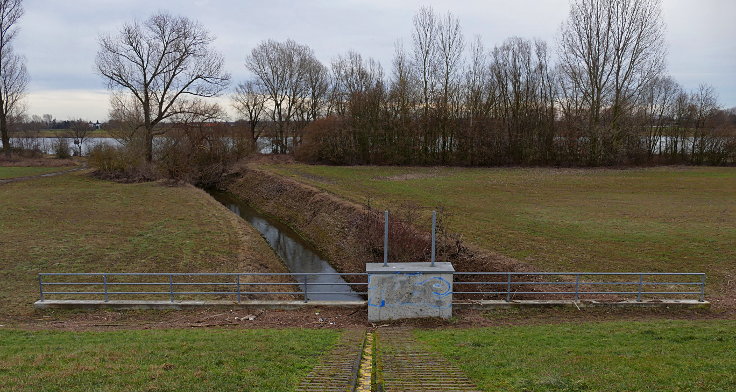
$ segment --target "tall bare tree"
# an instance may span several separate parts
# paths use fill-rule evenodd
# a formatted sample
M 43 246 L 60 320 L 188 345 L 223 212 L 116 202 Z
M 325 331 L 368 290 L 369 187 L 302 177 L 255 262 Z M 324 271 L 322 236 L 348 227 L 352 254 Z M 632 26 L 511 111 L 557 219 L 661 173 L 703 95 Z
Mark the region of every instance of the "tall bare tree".
M 288 153 L 297 142 L 294 123 L 303 104 L 309 93 L 309 86 L 307 82 L 307 77 L 310 68 L 316 60 L 312 51 L 308 46 L 299 44 L 292 40 L 281 42 L 267 39 L 254 48 L 246 59 L 246 68 L 254 74 L 264 88 L 268 98 L 266 110 L 268 116 L 275 126 L 275 136 L 271 140 L 276 153 Z M 289 141 L 291 137 L 291 148 Z
M 435 82 L 434 75 L 437 64 L 437 46 L 438 24 L 437 17 L 431 7 L 422 7 L 414 17 L 413 22 L 414 31 L 412 35 L 413 43 L 413 67 L 417 73 L 417 77 L 421 86 L 421 93 L 423 109 L 425 117 L 427 117 L 435 88 Z
M 11 150 L 9 132 L 9 121 L 13 118 L 17 117 L 22 107 L 20 103 L 28 83 L 28 76 L 24 58 L 15 53 L 12 44 L 18 32 L 17 23 L 24 13 L 21 0 L 0 0 L 0 130 L 3 146 L 3 150 L 6 156 L 10 156 Z
M 559 42 L 561 67 L 567 86 L 578 94 L 587 114 L 587 126 L 591 142 L 591 158 L 599 161 L 606 143 L 612 144 L 607 149 L 615 148 L 622 136 L 622 120 L 632 104 L 647 84 L 662 73 L 665 59 L 664 30 L 660 0 L 573 0 L 568 20 L 563 24 Z
M 230 75 L 224 71 L 224 58 L 211 47 L 214 39 L 201 24 L 186 17 L 176 17 L 162 11 L 141 22 L 136 21 L 125 25 L 117 35 L 103 35 L 100 39 L 100 47 L 96 62 L 99 73 L 107 80 L 109 88 L 116 91 L 124 91 L 132 96 L 132 100 L 118 100 L 120 104 L 132 103 L 140 108 L 141 120 L 135 128 L 143 130 L 146 162 L 153 161 L 153 137 L 167 131 L 158 125 L 174 116 L 186 113 L 196 113 L 199 108 L 207 106 L 200 103 L 201 99 L 219 95 L 228 86 Z M 126 111 L 138 112 L 135 108 Z
M 265 110 L 264 106 L 268 97 L 256 81 L 250 80 L 237 85 L 235 93 L 232 97 L 232 102 L 233 106 L 240 115 L 248 124 L 250 135 L 254 146 L 257 145 L 258 138 L 262 135 L 262 122 Z
M 71 122 L 70 127 L 71 133 L 74 139 L 74 143 L 78 145 L 78 156 L 82 156 L 83 152 L 83 146 L 84 142 L 88 137 L 91 131 L 92 131 L 92 127 L 89 122 L 84 120 L 80 118 Z

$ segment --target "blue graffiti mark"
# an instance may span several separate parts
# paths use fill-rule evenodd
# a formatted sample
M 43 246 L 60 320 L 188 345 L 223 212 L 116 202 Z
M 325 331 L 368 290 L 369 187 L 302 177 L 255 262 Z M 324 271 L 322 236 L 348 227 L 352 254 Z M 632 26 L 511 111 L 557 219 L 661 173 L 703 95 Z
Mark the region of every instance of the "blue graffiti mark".
M 451 283 L 445 279 L 440 277 L 434 277 L 421 282 L 415 284 L 418 286 L 422 286 L 432 281 L 431 287 L 440 291 L 432 291 L 432 293 L 436 295 L 441 297 L 446 296 L 452 293 Z

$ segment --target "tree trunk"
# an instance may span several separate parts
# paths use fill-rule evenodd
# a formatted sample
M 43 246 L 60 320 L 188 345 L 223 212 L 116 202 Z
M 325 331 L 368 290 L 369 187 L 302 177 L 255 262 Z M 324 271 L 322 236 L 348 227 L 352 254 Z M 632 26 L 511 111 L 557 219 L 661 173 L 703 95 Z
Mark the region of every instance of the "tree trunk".
M 151 126 L 147 127 L 146 126 L 145 145 L 145 158 L 147 163 L 152 163 L 153 157 L 153 130 Z
M 6 116 L 0 112 L 0 132 L 2 140 L 3 146 L 2 150 L 3 150 L 5 156 L 9 158 L 11 155 L 10 141 Z

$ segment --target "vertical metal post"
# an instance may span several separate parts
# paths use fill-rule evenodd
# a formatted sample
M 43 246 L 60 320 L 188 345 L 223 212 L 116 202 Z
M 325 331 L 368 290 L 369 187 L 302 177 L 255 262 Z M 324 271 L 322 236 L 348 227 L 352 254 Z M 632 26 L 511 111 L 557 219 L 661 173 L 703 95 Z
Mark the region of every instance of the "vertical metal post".
M 643 274 L 639 274 L 639 280 L 637 296 L 637 302 L 641 302 L 642 301 L 641 296 L 642 298 L 643 284 Z
M 107 274 L 103 274 L 103 284 L 104 298 L 104 302 L 108 302 L 109 301 L 107 279 Z
M 510 302 L 511 300 L 511 283 L 512 277 L 510 272 L 508 273 L 507 274 L 507 293 L 506 302 Z
M 237 302 L 240 303 L 241 301 L 241 288 L 240 275 L 236 275 L 237 296 Z
M 576 275 L 575 292 L 575 301 L 578 302 L 579 302 L 579 293 L 580 279 L 580 275 L 578 274 Z
M 40 273 L 38 277 L 39 279 L 39 285 L 40 297 L 40 301 L 44 301 L 46 299 L 44 299 L 43 280 L 43 275 L 41 274 Z
M 386 210 L 384 213 L 384 263 L 384 267 L 388 267 L 388 257 L 389 235 L 389 212 Z
M 304 303 L 307 303 L 308 301 L 308 280 L 309 276 L 307 275 L 305 275 L 304 284 Z
M 433 267 L 435 266 L 436 256 L 436 227 L 437 215 L 436 211 L 433 211 L 432 218 L 432 233 L 431 254 L 431 266 Z
M 704 274 L 702 275 L 701 276 L 701 281 L 700 286 L 701 290 L 700 291 L 700 295 L 699 302 L 705 302 L 705 287 L 706 275 Z
M 170 295 L 170 302 L 174 303 L 174 297 L 173 278 L 173 274 L 170 274 L 169 277 Z

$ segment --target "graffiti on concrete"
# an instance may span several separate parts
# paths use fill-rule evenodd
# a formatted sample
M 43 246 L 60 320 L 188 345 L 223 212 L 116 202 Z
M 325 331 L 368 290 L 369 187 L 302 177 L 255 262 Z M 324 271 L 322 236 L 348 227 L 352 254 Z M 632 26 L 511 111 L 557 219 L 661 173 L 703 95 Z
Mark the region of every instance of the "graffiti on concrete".
M 443 298 L 452 293 L 452 283 L 441 277 L 432 277 L 426 278 L 422 273 L 398 273 L 401 277 L 395 276 L 391 279 L 384 279 L 388 276 L 373 275 L 369 277 L 368 288 L 368 305 L 372 307 L 424 306 L 436 308 L 449 308 L 452 304 Z

